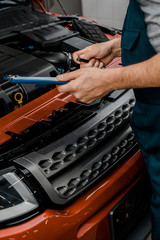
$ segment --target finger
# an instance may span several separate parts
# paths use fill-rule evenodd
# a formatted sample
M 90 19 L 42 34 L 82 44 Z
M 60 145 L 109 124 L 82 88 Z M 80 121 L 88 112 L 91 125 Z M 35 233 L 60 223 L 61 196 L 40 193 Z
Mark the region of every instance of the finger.
M 96 60 L 94 66 L 93 67 L 99 68 L 100 62 L 99 60 Z
M 82 68 L 86 68 L 93 67 L 96 61 L 96 58 L 95 60 L 94 58 L 90 60 L 89 63 L 81 63 L 80 67 Z
M 82 97 L 78 99 L 80 102 L 89 104 L 90 103 L 91 103 L 97 99 L 93 97 Z
M 79 51 L 74 52 L 72 55 L 74 61 L 78 63 L 81 63 L 76 59 L 80 58 L 88 60 L 90 59 L 90 56 L 88 56 L 88 52 L 87 48 L 85 48 Z
M 81 62 L 77 61 L 77 58 L 79 58 L 81 57 L 79 56 L 84 54 L 83 50 L 79 50 L 81 51 L 74 52 L 72 55 L 74 61 L 79 64 Z
M 79 70 L 78 70 L 71 72 L 63 74 L 61 74 L 56 76 L 57 80 L 62 81 L 70 81 L 75 79 L 80 76 L 81 72 L 80 68 Z
M 56 85 L 57 88 L 59 92 L 64 93 L 68 92 L 66 93 L 72 93 L 74 89 L 73 83 L 71 82 L 69 82 L 69 83 L 61 85 Z
M 104 66 L 107 66 L 110 62 L 111 64 L 112 59 L 113 61 L 113 57 L 114 56 L 110 55 L 106 58 L 102 58 L 101 61 L 102 62 L 104 63 Z
M 104 63 L 100 61 L 99 68 L 101 69 L 105 67 Z
M 95 53 L 92 49 L 92 46 L 88 46 L 90 47 L 87 47 L 81 50 L 74 53 L 73 54 L 73 58 L 75 62 L 79 63 L 77 60 L 77 58 L 81 58 L 87 60 L 89 60 L 94 57 Z

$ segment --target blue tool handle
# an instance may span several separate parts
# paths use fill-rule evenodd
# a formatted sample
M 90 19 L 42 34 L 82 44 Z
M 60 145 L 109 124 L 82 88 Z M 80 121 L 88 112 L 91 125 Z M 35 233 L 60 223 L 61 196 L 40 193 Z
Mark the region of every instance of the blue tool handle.
M 29 84 L 42 84 L 49 85 L 47 84 L 61 85 L 66 84 L 69 82 L 67 81 L 59 81 L 55 78 L 57 77 L 26 77 L 20 76 L 16 76 L 14 77 L 9 79 L 11 83 Z

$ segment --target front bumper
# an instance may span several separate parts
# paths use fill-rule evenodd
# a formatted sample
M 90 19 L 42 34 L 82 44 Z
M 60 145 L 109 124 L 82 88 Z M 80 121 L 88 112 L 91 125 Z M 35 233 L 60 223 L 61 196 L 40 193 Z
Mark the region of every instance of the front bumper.
M 72 240 L 87 240 L 91 239 L 100 240 L 111 239 L 110 233 L 109 214 L 111 210 L 136 183 L 141 177 L 145 173 L 144 164 L 140 151 L 137 151 L 135 155 L 128 159 L 122 164 L 120 168 L 115 170 L 102 181 L 100 182 L 93 188 L 78 199 L 70 206 L 62 210 L 53 210 L 49 209 L 41 214 L 25 223 L 0 230 L 0 239 L 5 240 L 20 240 L 24 239 L 31 240 L 29 239 L 42 240 Z M 137 178 L 133 178 L 134 175 Z

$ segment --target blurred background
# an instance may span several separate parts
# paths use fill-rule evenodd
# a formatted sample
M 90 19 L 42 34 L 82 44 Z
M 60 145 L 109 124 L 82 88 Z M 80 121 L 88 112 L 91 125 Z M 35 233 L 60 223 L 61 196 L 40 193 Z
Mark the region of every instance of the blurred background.
M 120 29 L 122 29 L 124 18 L 128 4 L 129 0 L 60 0 L 60 1 L 63 5 L 65 9 L 68 14 L 78 14 L 98 21 L 106 25 L 107 26 L 114 27 Z M 57 0 L 44 0 L 44 3 L 47 10 L 53 12 L 64 14 Z

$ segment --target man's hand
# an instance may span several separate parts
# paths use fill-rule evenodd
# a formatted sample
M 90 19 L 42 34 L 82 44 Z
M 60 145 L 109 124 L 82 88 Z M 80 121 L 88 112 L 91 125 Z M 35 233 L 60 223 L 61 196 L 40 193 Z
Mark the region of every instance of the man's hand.
M 120 57 L 121 55 L 121 37 L 114 39 L 107 42 L 102 43 L 98 43 L 81 50 L 74 53 L 73 54 L 73 58 L 75 62 L 79 63 L 77 60 L 77 58 L 82 58 L 90 61 L 88 62 L 90 63 L 80 63 L 80 66 L 83 67 L 91 67 L 102 68 L 109 64 L 115 57 Z
M 76 99 L 78 99 L 83 102 L 88 103 L 92 102 L 100 98 L 101 98 L 109 93 L 114 89 L 115 89 L 114 85 L 112 83 L 112 74 L 113 72 L 115 77 L 116 72 L 115 70 L 109 69 L 87 68 L 83 68 L 72 72 L 68 73 L 57 76 L 57 79 L 63 81 L 70 81 L 69 83 L 62 85 L 57 86 L 57 89 L 61 92 L 68 92 L 75 96 Z
M 137 88 L 141 88 L 160 87 L 160 70 L 159 66 L 160 62 L 160 52 L 150 59 L 140 63 L 121 68 L 109 69 L 88 68 L 84 68 L 68 73 L 57 76 L 57 79 L 63 81 L 71 81 L 68 83 L 57 87 L 60 92 L 69 92 L 75 96 L 75 97 L 83 102 L 89 103 L 108 94 L 110 92 L 114 90 L 121 89 Z

